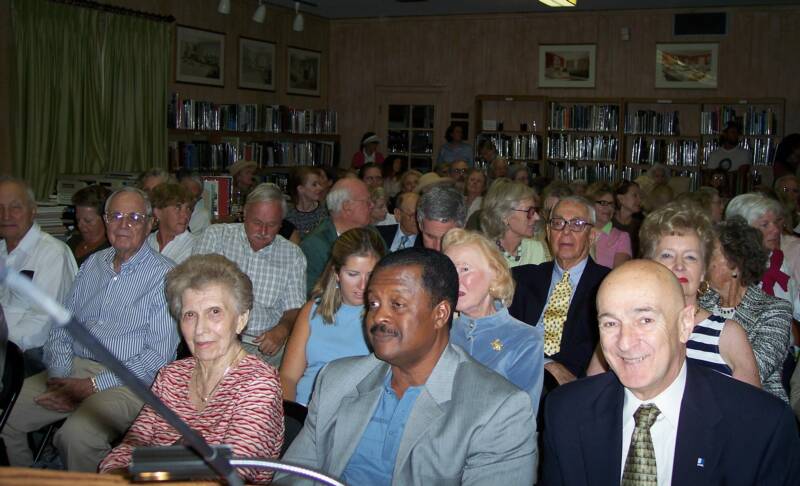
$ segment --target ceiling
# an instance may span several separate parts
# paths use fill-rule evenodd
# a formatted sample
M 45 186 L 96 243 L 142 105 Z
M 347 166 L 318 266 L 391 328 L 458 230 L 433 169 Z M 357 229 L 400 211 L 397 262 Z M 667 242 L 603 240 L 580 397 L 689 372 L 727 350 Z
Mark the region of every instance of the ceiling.
M 440 15 L 496 13 L 586 11 L 609 10 L 627 10 L 647 8 L 684 8 L 688 9 L 714 7 L 756 6 L 787 5 L 800 5 L 800 0 L 578 0 L 578 6 L 574 8 L 552 8 L 544 6 L 536 0 L 425 0 L 421 1 L 373 0 L 306 0 L 318 6 L 312 7 L 301 2 L 301 10 L 330 19 Z M 289 0 L 271 0 L 269 3 L 293 8 L 294 1 Z

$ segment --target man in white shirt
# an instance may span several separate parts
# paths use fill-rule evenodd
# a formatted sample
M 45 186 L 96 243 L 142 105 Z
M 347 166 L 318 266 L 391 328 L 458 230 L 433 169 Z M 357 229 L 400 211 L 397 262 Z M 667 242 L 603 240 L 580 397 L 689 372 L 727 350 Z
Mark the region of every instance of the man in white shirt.
M 545 405 L 543 485 L 580 485 L 595 484 L 650 485 L 694 485 L 705 484 L 748 485 L 800 485 L 800 441 L 792 413 L 786 405 L 774 396 L 709 369 L 686 361 L 686 343 L 694 326 L 695 306 L 685 304 L 679 282 L 667 268 L 655 262 L 634 260 L 617 268 L 605 278 L 597 294 L 598 320 L 602 352 L 612 371 L 562 386 L 551 392 Z
M 414 247 L 419 230 L 416 218 L 416 209 L 419 198 L 418 194 L 414 192 L 403 192 L 398 195 L 394 212 L 394 214 L 397 224 L 376 227 L 383 238 L 389 251 L 392 252 L 402 249 Z
M 0 180 L 0 238 L 0 256 L 9 267 L 31 278 L 38 287 L 57 300 L 63 301 L 69 291 L 77 271 L 76 262 L 67 245 L 41 230 L 34 220 L 37 210 L 34 195 L 24 181 L 13 179 Z M 26 356 L 26 371 L 41 371 L 41 348 L 47 340 L 51 325 L 47 315 L 27 299 L 2 285 L 0 289 L 0 304 L 4 309 L 9 331 L 9 339 L 24 351 Z
M 752 152 L 740 146 L 740 130 L 737 122 L 728 122 L 720 137 L 721 146 L 715 150 L 710 154 L 706 165 L 706 169 L 714 170 L 719 168 L 730 171 L 735 171 L 744 166 L 751 165 L 753 157 Z
M 190 174 L 179 175 L 179 183 L 191 192 L 194 198 L 193 207 L 189 222 L 189 230 L 194 234 L 199 234 L 211 224 L 211 217 L 210 212 L 207 208 L 205 203 L 202 179 L 198 177 Z

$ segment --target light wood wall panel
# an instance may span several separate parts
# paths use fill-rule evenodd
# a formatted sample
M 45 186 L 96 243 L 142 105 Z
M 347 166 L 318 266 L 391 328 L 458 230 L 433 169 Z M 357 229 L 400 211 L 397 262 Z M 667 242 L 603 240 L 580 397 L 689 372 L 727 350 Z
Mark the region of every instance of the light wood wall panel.
M 357 150 L 361 133 L 378 128 L 376 90 L 377 86 L 444 86 L 450 92 L 448 112 L 471 112 L 471 132 L 475 131 L 474 100 L 478 94 L 538 95 L 560 97 L 644 97 L 671 98 L 730 97 L 739 99 L 777 97 L 787 99 L 785 133 L 800 131 L 800 63 L 796 62 L 796 52 L 800 45 L 800 7 L 726 8 L 729 15 L 729 33 L 725 36 L 675 38 L 672 34 L 673 10 L 654 10 L 563 13 L 333 20 L 330 29 L 330 107 L 339 111 L 343 164 L 348 164 L 350 155 Z M 655 44 L 661 42 L 719 42 L 719 89 L 703 90 L 654 89 Z M 593 43 L 597 45 L 596 87 L 592 89 L 538 89 L 538 44 Z M 630 41 L 622 41 L 620 32 L 623 27 L 630 28 Z

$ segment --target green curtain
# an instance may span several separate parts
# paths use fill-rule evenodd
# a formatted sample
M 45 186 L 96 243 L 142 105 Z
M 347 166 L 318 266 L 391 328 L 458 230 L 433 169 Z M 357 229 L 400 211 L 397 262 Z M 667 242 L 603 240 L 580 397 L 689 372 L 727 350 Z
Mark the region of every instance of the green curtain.
M 30 182 L 39 198 L 54 191 L 57 175 L 64 173 L 102 173 L 112 171 L 135 172 L 151 167 L 166 167 L 167 127 L 167 96 L 173 24 L 39 0 L 12 0 L 12 22 L 14 49 L 12 84 L 12 137 L 15 174 Z

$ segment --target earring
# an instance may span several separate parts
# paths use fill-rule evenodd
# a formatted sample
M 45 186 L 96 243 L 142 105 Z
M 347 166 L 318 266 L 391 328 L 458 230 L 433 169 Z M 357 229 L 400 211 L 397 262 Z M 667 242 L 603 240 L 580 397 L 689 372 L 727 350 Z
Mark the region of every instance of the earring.
M 709 291 L 710 287 L 710 286 L 708 282 L 709 281 L 703 280 L 698 288 L 698 292 L 701 296 L 705 294 Z
M 733 279 L 737 279 L 738 277 L 738 273 L 734 273 L 736 272 L 732 273 L 732 275 L 731 275 Z

